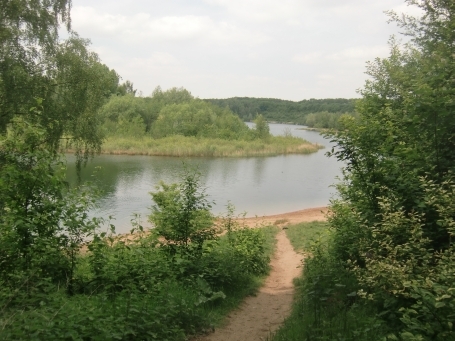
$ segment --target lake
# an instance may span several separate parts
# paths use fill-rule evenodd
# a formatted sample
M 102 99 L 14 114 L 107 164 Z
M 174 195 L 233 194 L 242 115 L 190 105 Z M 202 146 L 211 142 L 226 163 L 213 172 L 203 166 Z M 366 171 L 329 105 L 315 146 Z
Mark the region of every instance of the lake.
M 230 158 L 209 158 L 199 157 L 187 158 L 144 156 L 100 155 L 91 160 L 82 171 L 82 181 L 94 181 L 103 193 L 98 210 L 91 212 L 92 215 L 106 217 L 114 215 L 117 232 L 122 233 L 129 231 L 132 214 L 137 213 L 141 215 L 144 226 L 148 226 L 147 217 L 153 204 L 149 192 L 154 190 L 160 180 L 169 183 L 177 182 L 185 163 L 191 167 L 197 167 L 201 175 L 201 180 L 209 199 L 215 202 L 212 212 L 217 215 L 226 212 L 226 206 L 229 200 L 235 207 L 237 213 L 246 212 L 247 217 L 284 213 L 313 207 L 326 206 L 336 190 L 330 186 L 336 182 L 336 177 L 341 175 L 340 164 L 333 158 L 325 157 L 325 152 L 332 147 L 330 142 L 314 131 L 299 130 L 300 125 L 270 124 L 270 132 L 275 135 L 283 134 L 286 128 L 291 131 L 293 136 L 301 137 L 311 142 L 318 143 L 327 147 L 315 153 L 307 155 L 291 155 L 268 157 Z M 68 179 L 70 183 L 76 183 L 76 173 L 73 156 L 68 156 Z M 99 168 L 94 176 L 94 171 Z

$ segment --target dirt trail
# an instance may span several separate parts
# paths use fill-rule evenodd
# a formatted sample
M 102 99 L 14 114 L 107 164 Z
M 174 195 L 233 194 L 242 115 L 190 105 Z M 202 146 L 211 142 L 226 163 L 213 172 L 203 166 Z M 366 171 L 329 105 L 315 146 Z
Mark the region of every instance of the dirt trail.
M 292 280 L 301 273 L 302 255 L 296 254 L 282 229 L 277 235 L 277 245 L 275 254 L 271 262 L 271 272 L 265 283 L 256 296 L 247 297 L 240 307 L 229 315 L 225 326 L 211 334 L 197 339 L 199 341 L 256 341 L 265 340 L 269 333 L 277 329 L 290 312 L 293 298 L 294 289 Z

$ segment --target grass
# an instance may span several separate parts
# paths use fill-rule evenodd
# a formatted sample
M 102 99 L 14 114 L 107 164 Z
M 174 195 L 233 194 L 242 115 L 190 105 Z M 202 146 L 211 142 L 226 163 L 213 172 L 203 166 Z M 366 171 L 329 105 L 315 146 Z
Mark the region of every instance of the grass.
M 265 274 L 258 276 L 251 277 L 249 282 L 243 286 L 239 287 L 232 291 L 230 293 L 222 303 L 213 309 L 206 311 L 207 315 L 210 319 L 212 325 L 216 327 L 221 325 L 225 322 L 225 318 L 232 310 L 236 309 L 247 296 L 254 295 L 264 283 L 269 271 Z M 273 226 L 262 227 L 261 230 L 264 237 L 264 253 L 267 257 L 271 257 L 274 252 L 276 244 L 276 239 L 275 237 L 279 229 Z M 226 235 L 222 237 L 224 242 L 228 241 Z
M 312 246 L 316 243 L 320 243 L 326 241 L 328 237 L 329 233 L 329 226 L 327 222 L 314 221 L 309 223 L 301 223 L 293 225 L 288 226 L 286 233 L 292 245 L 297 252 L 310 252 Z
M 194 156 L 201 157 L 239 157 L 262 156 L 269 156 L 287 154 L 308 154 L 316 152 L 324 146 L 309 143 L 309 142 L 299 138 L 293 137 L 273 136 L 266 140 L 229 140 L 213 138 L 202 138 L 179 136 L 171 136 L 166 138 L 156 139 L 150 137 L 130 138 L 111 137 L 106 140 L 102 147 L 102 153 L 109 154 L 148 155 L 165 156 L 188 157 Z
M 291 314 L 277 332 L 269 337 L 269 341 L 327 341 L 331 340 L 362 341 L 384 340 L 388 330 L 387 326 L 376 315 L 375 307 L 367 302 L 358 298 L 356 294 L 358 286 L 352 274 L 348 272 L 338 259 L 334 258 L 330 252 L 331 238 L 331 232 L 327 223 L 323 222 L 313 222 L 288 226 L 287 234 L 296 251 L 309 252 L 311 256 L 306 259 L 302 277 L 295 281 L 296 293 Z

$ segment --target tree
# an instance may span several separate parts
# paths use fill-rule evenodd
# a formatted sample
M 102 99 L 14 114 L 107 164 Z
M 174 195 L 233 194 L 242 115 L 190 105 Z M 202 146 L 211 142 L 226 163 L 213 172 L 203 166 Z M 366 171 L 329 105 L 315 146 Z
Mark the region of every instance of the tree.
M 216 231 L 213 227 L 213 218 L 210 212 L 211 207 L 211 203 L 206 199 L 206 195 L 200 184 L 200 174 L 185 170 L 180 183 L 169 185 L 162 183 L 157 187 L 157 192 L 151 192 L 152 197 L 155 204 L 152 208 L 152 213 L 148 218 L 155 226 L 157 233 L 166 239 L 166 245 L 170 250 L 172 255 L 179 253 L 181 255 L 200 256 L 202 251 L 202 246 L 205 240 L 216 239 Z
M 334 247 L 337 259 L 341 259 L 354 274 L 361 285 L 364 294 L 400 317 L 403 339 L 450 339 L 454 336 L 449 319 L 455 312 L 455 300 L 448 296 L 454 279 L 446 270 L 454 265 L 453 253 L 455 249 L 453 242 L 455 219 L 454 201 L 455 139 L 455 84 L 454 80 L 455 68 L 455 2 L 443 0 L 408 0 L 408 4 L 419 7 L 423 12 L 422 17 L 400 16 L 390 11 L 391 20 L 398 23 L 410 39 L 409 43 L 401 45 L 393 37 L 390 41 L 390 57 L 383 59 L 378 58 L 367 65 L 367 74 L 371 77 L 360 92 L 363 98 L 357 104 L 358 118 L 344 116 L 340 121 L 345 129 L 331 135 L 338 148 L 331 153 L 345 163 L 344 182 L 338 186 L 341 199 L 334 201 L 330 220 L 335 230 Z M 447 301 L 438 303 L 442 297 L 447 297 Z
M 179 88 L 175 87 L 169 89 L 163 92 L 159 85 L 152 93 L 152 97 L 153 99 L 163 103 L 163 105 L 180 104 L 189 102 L 194 99 L 190 92 L 182 87 Z
M 135 96 L 137 91 L 133 86 L 133 83 L 128 80 L 123 83 L 119 85 L 118 86 L 117 91 L 117 95 L 121 96 L 130 95 Z
M 0 3 L 0 131 L 4 133 L 8 125 L 12 123 L 14 117 L 21 116 L 39 124 L 46 130 L 48 145 L 55 150 L 59 147 L 60 138 L 64 136 L 67 141 L 71 141 L 79 156 L 84 152 L 86 156 L 100 148 L 102 137 L 98 128 L 100 123 L 96 116 L 97 110 L 117 88 L 118 75 L 100 62 L 98 56 L 87 49 L 89 42 L 72 33 L 69 39 L 63 42 L 59 41 L 58 32 L 61 22 L 70 31 L 70 21 L 69 10 L 72 2 L 68 0 L 33 1 L 29 0 L 7 0 Z M 35 103 L 35 98 L 41 98 L 45 116 L 29 110 Z
M 263 139 L 267 139 L 270 135 L 269 126 L 267 122 L 262 115 L 257 115 L 255 121 L 254 119 L 255 126 L 255 130 L 258 138 Z
M 97 227 L 96 220 L 89 219 L 86 212 L 94 204 L 93 197 L 86 191 L 75 192 L 68 189 L 65 179 L 65 168 L 62 160 L 44 142 L 46 131 L 41 127 L 19 118 L 15 118 L 5 137 L 0 135 L 0 212 L 0 280 L 4 286 L 14 288 L 27 280 L 27 291 L 40 285 L 48 279 L 55 283 L 66 286 L 72 292 L 73 276 L 80 247 L 85 240 L 94 233 Z M 32 110 L 43 110 L 40 106 Z
M 136 134 L 143 135 L 150 130 L 158 115 L 155 106 L 149 98 L 135 97 L 132 95 L 126 95 L 124 96 L 112 96 L 106 104 L 100 109 L 99 114 L 104 122 L 104 127 L 107 131 L 106 134 L 111 135 L 121 134 L 125 136 L 139 136 Z M 122 128 L 132 124 L 133 121 L 137 123 L 135 133 L 129 133 L 125 131 L 121 132 Z

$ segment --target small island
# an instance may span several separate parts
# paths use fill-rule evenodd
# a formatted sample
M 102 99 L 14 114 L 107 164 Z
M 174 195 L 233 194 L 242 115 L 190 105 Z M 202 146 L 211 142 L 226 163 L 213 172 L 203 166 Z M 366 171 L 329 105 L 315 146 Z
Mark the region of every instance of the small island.
M 105 139 L 100 152 L 108 154 L 147 155 L 185 157 L 230 157 L 269 156 L 287 154 L 307 154 L 315 152 L 324 147 L 291 135 L 290 131 L 284 132 L 283 136 L 271 136 L 267 122 L 262 115 L 257 115 L 254 121 L 255 127 L 251 128 L 228 108 L 222 108 L 203 100 L 193 97 L 190 92 L 182 88 L 173 88 L 163 92 L 159 86 L 150 97 L 135 97 L 133 93 L 111 97 L 99 112 Z

